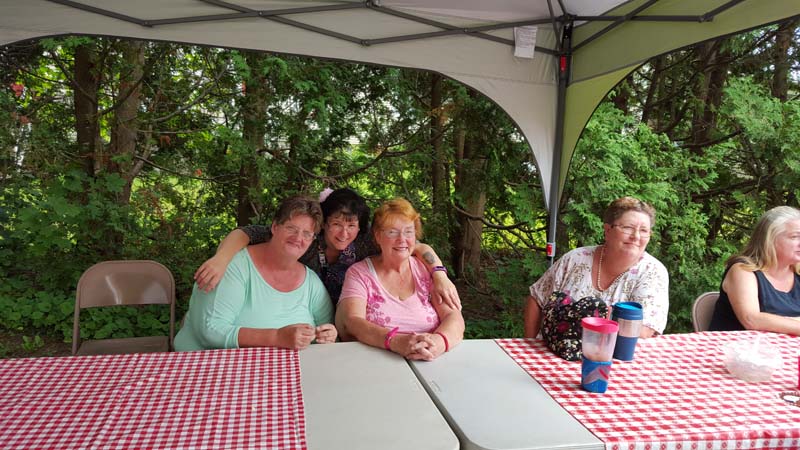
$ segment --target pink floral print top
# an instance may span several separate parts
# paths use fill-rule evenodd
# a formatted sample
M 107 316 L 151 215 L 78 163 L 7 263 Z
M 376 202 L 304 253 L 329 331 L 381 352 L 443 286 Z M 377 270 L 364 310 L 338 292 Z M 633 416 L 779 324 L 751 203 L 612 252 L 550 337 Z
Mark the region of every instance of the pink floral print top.
M 409 260 L 415 284 L 415 293 L 405 299 L 401 300 L 384 289 L 379 280 L 370 258 L 365 259 L 352 265 L 347 271 L 341 293 L 340 301 L 346 301 L 353 298 L 366 299 L 366 319 L 372 323 L 388 328 L 398 327 L 400 332 L 407 332 L 428 333 L 436 329 L 440 322 L 438 315 L 431 302 L 431 293 L 432 279 L 423 263 L 412 256 Z

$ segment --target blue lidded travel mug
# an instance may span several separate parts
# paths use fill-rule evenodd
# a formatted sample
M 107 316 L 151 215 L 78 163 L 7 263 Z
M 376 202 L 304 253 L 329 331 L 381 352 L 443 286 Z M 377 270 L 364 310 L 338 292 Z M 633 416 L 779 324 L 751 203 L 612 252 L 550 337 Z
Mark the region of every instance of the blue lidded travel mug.
M 634 353 L 642 324 L 643 314 L 643 309 L 641 304 L 636 302 L 620 302 L 613 305 L 612 314 L 612 320 L 616 321 L 619 325 L 619 329 L 613 356 L 617 360 L 629 361 L 634 359 Z

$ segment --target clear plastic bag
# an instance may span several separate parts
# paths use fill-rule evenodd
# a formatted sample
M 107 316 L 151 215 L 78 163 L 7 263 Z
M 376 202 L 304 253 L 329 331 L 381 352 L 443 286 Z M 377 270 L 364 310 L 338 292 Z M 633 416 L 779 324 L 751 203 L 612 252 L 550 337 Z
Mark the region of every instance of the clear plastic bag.
M 775 370 L 781 366 L 781 356 L 780 351 L 769 345 L 761 342 L 760 335 L 752 339 L 747 339 L 729 343 L 723 346 L 723 361 L 726 368 L 733 376 L 748 382 L 764 382 L 770 380 Z

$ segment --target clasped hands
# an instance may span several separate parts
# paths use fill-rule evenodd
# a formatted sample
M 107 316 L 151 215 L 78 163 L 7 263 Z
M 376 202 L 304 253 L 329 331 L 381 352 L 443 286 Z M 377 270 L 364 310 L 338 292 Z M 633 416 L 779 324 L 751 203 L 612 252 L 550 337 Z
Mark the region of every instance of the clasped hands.
M 411 360 L 420 360 L 431 361 L 445 352 L 445 345 L 442 337 L 431 333 L 398 334 L 393 337 L 390 342 L 390 346 L 391 350 Z
M 314 327 L 308 324 L 294 324 L 283 327 L 278 330 L 279 344 L 282 347 L 297 350 L 301 350 L 306 348 L 315 340 L 320 344 L 335 343 L 338 334 L 334 324 L 327 323 Z

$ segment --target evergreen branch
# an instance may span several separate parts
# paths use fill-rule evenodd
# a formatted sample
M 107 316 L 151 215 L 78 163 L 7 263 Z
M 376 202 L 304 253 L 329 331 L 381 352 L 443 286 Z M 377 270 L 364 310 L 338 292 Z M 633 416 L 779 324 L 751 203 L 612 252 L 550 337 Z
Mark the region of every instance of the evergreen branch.
M 133 155 L 133 158 L 140 160 L 142 162 L 160 170 L 185 178 L 193 179 L 218 183 L 227 184 L 232 183 L 232 180 L 224 180 L 220 179 L 229 177 L 234 178 L 238 177 L 235 175 L 223 175 L 216 177 L 204 177 L 182 173 L 176 170 L 167 168 L 159 165 L 143 157 L 137 155 Z
M 741 134 L 742 134 L 742 130 L 737 130 L 722 137 L 704 142 L 700 143 L 693 143 L 683 144 L 679 147 L 688 149 L 701 148 L 709 147 L 726 141 Z
M 477 216 L 470 213 L 464 210 L 453 204 L 452 207 L 462 216 L 466 217 L 470 219 L 479 221 L 489 228 L 505 231 L 522 228 L 523 226 L 529 223 L 525 221 L 521 222 L 511 225 L 500 225 L 492 223 L 487 220 L 482 216 Z

